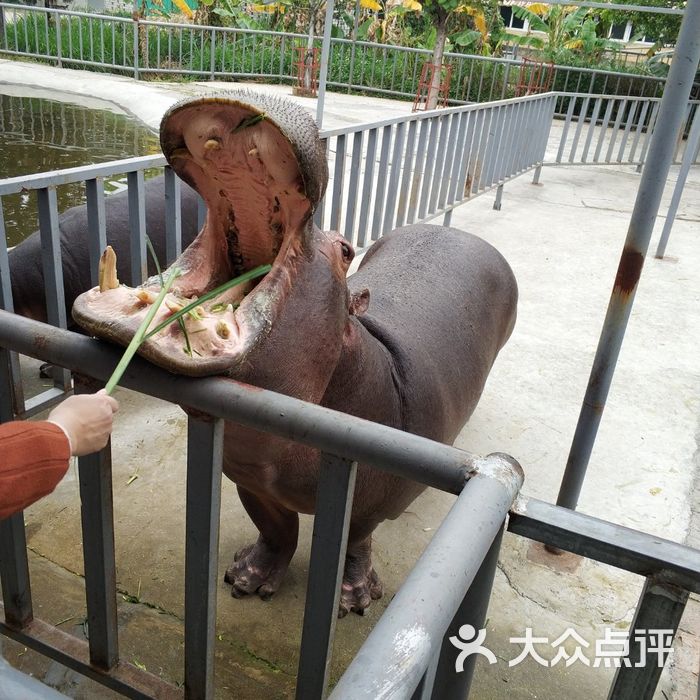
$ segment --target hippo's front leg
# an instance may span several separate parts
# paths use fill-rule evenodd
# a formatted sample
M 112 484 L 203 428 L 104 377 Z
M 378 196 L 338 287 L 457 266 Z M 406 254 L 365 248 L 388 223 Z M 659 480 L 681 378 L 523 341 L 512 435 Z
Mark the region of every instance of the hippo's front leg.
M 299 523 L 297 513 L 290 511 L 271 500 L 258 496 L 238 485 L 239 496 L 247 512 L 259 530 L 260 534 L 256 542 L 241 549 L 235 554 L 234 561 L 225 573 L 225 581 L 232 585 L 231 595 L 238 598 L 248 594 L 256 593 L 263 599 L 268 599 L 277 591 L 286 572 L 297 545 Z
M 360 615 L 364 615 L 364 610 L 370 606 L 371 601 L 381 598 L 383 594 L 383 588 L 380 578 L 372 566 L 371 555 L 371 533 L 374 528 L 363 527 L 351 524 L 350 528 L 343 579 L 341 590 L 338 615 L 342 618 L 349 612 L 355 612 Z

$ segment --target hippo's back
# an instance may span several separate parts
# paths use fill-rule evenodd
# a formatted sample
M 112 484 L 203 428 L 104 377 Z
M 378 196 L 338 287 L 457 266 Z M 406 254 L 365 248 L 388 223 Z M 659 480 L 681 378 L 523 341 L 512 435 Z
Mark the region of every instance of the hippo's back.
M 368 252 L 357 272 L 348 279 L 351 291 L 370 289 L 369 309 L 360 319 L 370 333 L 381 341 L 393 356 L 403 407 L 403 429 L 442 441 L 451 443 L 475 408 L 496 355 L 509 337 L 515 321 L 517 298 L 517 285 L 509 265 L 497 250 L 480 238 L 455 229 L 430 225 L 416 225 L 398 229 L 376 243 Z

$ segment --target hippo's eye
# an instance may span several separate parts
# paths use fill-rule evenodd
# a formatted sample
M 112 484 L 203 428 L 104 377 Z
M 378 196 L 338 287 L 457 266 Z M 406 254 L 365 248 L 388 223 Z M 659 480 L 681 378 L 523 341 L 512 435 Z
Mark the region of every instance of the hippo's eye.
M 349 243 L 345 241 L 340 242 L 341 247 L 343 259 L 346 263 L 350 263 L 354 258 L 355 253 L 353 247 Z

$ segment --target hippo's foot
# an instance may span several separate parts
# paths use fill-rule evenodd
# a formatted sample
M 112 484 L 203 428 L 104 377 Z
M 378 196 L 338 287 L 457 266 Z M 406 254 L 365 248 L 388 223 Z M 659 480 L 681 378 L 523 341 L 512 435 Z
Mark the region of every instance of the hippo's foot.
M 372 600 L 376 600 L 381 598 L 383 594 L 383 586 L 375 570 L 371 567 L 366 576 L 360 580 L 350 581 L 344 580 L 342 584 L 340 601 L 339 606 L 338 617 L 342 618 L 350 612 L 354 612 L 360 615 L 364 615 L 365 608 L 368 608 Z
M 377 600 L 383 596 L 383 587 L 380 579 L 373 567 L 371 561 L 371 541 L 370 538 L 355 546 L 349 543 L 347 553 L 339 606 L 338 616 L 342 618 L 352 611 L 362 616 L 366 608 L 370 606 L 372 600 Z
M 237 598 L 256 593 L 264 600 L 268 600 L 278 589 L 291 560 L 294 551 L 273 549 L 260 537 L 257 542 L 242 548 L 234 556 L 234 561 L 227 570 L 225 576 L 225 582 L 232 585 L 231 595 Z

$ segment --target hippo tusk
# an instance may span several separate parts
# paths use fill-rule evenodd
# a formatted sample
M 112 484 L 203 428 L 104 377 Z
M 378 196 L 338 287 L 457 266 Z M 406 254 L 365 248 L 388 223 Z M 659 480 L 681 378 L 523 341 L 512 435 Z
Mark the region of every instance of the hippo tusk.
M 119 287 L 119 282 L 116 269 L 116 254 L 111 246 L 108 245 L 101 256 L 98 267 L 98 279 L 100 292 Z

